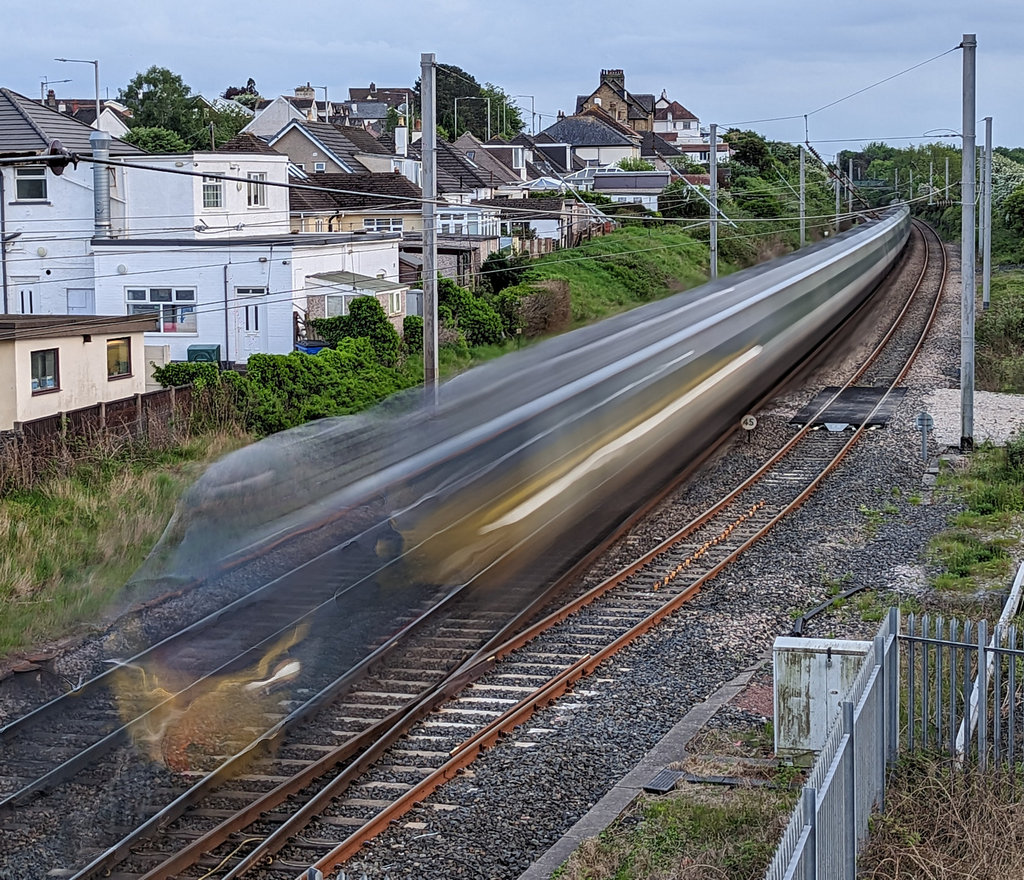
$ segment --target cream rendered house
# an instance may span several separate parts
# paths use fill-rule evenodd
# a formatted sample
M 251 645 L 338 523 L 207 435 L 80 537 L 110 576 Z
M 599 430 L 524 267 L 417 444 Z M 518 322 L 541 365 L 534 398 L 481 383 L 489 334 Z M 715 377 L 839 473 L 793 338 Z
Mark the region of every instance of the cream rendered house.
M 144 333 L 155 329 L 156 319 L 151 316 L 0 315 L 0 431 L 12 430 L 22 423 L 106 402 L 128 398 L 146 391 L 147 366 L 144 348 Z

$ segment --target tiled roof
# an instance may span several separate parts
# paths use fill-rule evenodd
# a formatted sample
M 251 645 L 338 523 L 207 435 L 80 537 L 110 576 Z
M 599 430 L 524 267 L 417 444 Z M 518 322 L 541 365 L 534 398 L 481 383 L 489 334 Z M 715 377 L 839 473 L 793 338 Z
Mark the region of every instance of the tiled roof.
M 697 120 L 697 118 L 692 112 L 676 101 L 672 101 L 667 107 L 655 109 L 655 120 L 667 120 L 670 113 L 674 120 L 683 119 Z
M 603 120 L 588 113 L 565 118 L 548 127 L 544 132 L 557 142 L 568 143 L 575 147 L 588 146 L 632 146 L 634 141 Z
M 479 167 L 442 138 L 437 137 L 437 189 L 439 194 L 450 192 L 465 192 L 472 189 L 489 187 L 493 185 Z M 410 158 L 422 159 L 422 140 L 418 140 L 409 147 Z
M 89 138 L 94 129 L 72 117 L 51 109 L 6 88 L 0 88 L 0 154 L 29 154 L 46 152 L 54 139 L 58 139 L 67 151 L 85 154 L 92 152 Z M 110 152 L 112 156 L 131 155 L 143 155 L 146 151 L 113 137 Z
M 602 108 L 598 107 L 591 107 L 584 111 L 579 115 L 595 117 L 610 126 L 615 130 L 632 139 L 638 140 L 640 136 L 638 132 L 630 126 L 620 122 L 609 113 Z
M 505 183 L 518 182 L 522 179 L 518 173 L 509 167 L 493 152 L 484 146 L 482 142 L 468 131 L 455 140 L 453 146 L 465 154 L 479 167 L 482 173 L 489 177 L 492 185 L 498 185 Z
M 676 146 L 668 142 L 656 132 L 648 131 L 643 133 L 641 144 L 641 156 L 677 156 L 682 155 L 682 151 Z
M 275 155 L 282 155 L 261 138 L 251 133 L 243 132 L 237 135 L 217 148 L 216 152 L 245 153 L 253 153 Z
M 359 153 L 389 154 L 385 147 L 371 134 L 360 128 L 334 125 L 329 123 L 302 121 L 295 120 L 273 138 L 271 142 L 272 147 L 282 135 L 293 127 L 305 132 L 318 142 L 346 166 L 355 170 L 363 167 L 355 156 Z
M 312 174 L 304 183 L 344 192 L 328 192 L 290 188 L 290 209 L 292 213 L 355 210 L 420 211 L 422 189 L 399 173 L 320 174 Z M 395 198 L 380 198 L 375 196 L 387 196 Z
M 388 103 L 381 101 L 348 101 L 342 102 L 337 106 L 345 108 L 345 113 L 349 118 L 360 119 L 386 119 L 388 110 Z
M 378 101 L 386 103 L 390 107 L 397 107 L 403 103 L 410 102 L 413 98 L 413 89 L 401 87 L 389 88 L 379 88 L 375 86 L 371 88 L 349 88 L 349 100 L 358 102 L 371 101 Z
M 538 219 L 557 219 L 564 209 L 564 199 L 558 198 L 530 198 L 521 199 L 509 198 L 502 198 L 474 200 L 472 204 L 502 209 L 502 219 L 512 221 Z

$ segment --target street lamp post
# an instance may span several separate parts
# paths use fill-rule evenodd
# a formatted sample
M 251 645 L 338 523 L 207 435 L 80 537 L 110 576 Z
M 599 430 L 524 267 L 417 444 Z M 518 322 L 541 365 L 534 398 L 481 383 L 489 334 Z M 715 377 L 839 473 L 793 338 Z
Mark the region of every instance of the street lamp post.
M 100 130 L 100 112 L 101 114 L 100 101 L 99 68 L 99 64 L 98 60 L 89 60 L 61 58 L 54 59 L 59 62 L 92 64 L 94 66 L 95 88 L 95 109 L 96 115 L 95 128 Z
M 515 95 L 509 96 L 510 98 L 529 97 L 531 100 L 531 135 L 536 134 L 535 126 L 536 122 L 535 103 L 535 97 L 532 95 L 527 95 Z
M 49 85 L 72 82 L 72 79 L 54 80 L 50 80 L 44 76 L 41 81 L 41 99 L 45 104 L 46 96 L 46 90 Z

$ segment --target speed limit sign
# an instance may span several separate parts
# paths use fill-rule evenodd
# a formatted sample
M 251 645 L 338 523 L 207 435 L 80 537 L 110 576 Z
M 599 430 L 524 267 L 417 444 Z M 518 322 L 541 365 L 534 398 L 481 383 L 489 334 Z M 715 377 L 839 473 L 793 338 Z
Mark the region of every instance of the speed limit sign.
M 747 431 L 752 431 L 757 425 L 757 421 L 756 417 L 750 414 L 746 414 L 741 421 L 741 427 Z

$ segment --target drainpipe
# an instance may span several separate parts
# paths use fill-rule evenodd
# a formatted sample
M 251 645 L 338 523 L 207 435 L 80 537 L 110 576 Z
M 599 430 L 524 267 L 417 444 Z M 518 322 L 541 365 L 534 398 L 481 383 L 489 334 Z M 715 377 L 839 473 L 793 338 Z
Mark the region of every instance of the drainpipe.
M 6 213 L 5 209 L 6 201 L 4 186 L 4 170 L 0 168 L 0 277 L 2 277 L 2 288 L 3 314 L 9 314 L 8 293 L 8 284 L 6 250 Z
M 110 134 L 100 130 L 91 132 L 89 139 L 93 158 L 101 161 L 94 162 L 93 167 L 94 200 L 95 210 L 95 223 L 94 234 L 96 238 L 109 238 L 111 230 L 111 219 L 109 174 L 108 167 L 105 163 L 109 158 L 109 149 L 113 139 Z
M 224 361 L 227 363 L 232 363 L 230 348 L 230 338 L 229 327 L 228 304 L 229 300 L 228 291 L 228 264 L 223 265 L 223 291 L 224 313 L 225 346 L 224 349 Z

